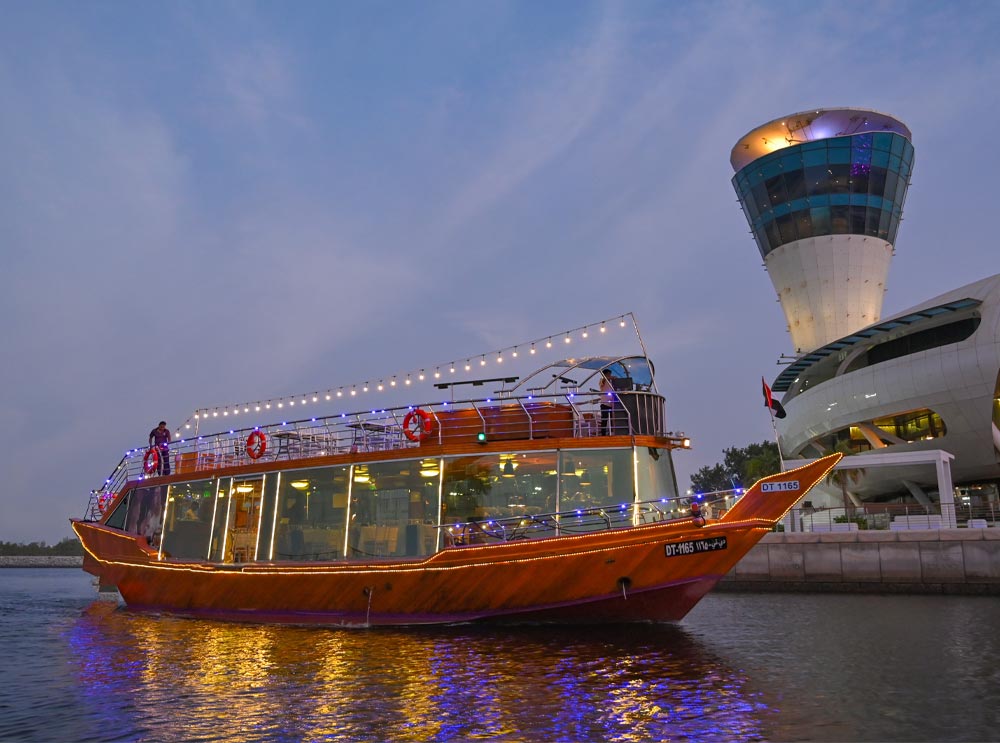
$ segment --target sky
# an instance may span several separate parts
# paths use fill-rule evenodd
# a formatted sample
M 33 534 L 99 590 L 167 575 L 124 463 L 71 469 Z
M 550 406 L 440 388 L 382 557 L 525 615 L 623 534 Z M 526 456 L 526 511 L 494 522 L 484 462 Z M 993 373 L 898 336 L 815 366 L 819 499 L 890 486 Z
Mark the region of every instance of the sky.
M 127 448 L 141 445 L 159 419 L 177 427 L 197 408 L 324 389 L 487 352 L 632 312 L 667 400 L 668 428 L 690 435 L 693 448 L 676 456 L 681 488 L 698 468 L 721 461 L 723 449 L 773 438 L 759 383 L 780 373 L 779 356 L 793 352 L 779 304 L 731 185 L 730 149 L 748 130 L 780 116 L 821 107 L 863 107 L 890 113 L 910 126 L 917 156 L 882 313 L 887 315 L 1000 270 L 990 220 L 1000 159 L 992 132 L 1000 104 L 1000 4 L 993 2 L 458 2 L 0 2 L 0 343 L 0 473 L 0 541 L 60 541 Z

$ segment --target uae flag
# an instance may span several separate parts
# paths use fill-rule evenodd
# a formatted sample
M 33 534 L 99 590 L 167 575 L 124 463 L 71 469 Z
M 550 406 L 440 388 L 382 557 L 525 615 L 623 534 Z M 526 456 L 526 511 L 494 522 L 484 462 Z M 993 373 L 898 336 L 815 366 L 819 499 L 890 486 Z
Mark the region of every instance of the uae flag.
M 781 419 L 786 418 L 786 412 L 780 402 L 772 397 L 771 389 L 762 376 L 762 385 L 765 402 L 765 407 L 769 408 L 773 413 L 774 417 Z

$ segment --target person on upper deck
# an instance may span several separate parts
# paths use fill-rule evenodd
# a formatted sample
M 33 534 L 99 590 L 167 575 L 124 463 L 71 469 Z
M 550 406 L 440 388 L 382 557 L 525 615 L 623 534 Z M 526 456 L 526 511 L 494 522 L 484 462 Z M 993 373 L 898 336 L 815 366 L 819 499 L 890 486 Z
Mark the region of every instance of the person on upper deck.
M 612 413 L 615 397 L 614 385 L 612 380 L 611 371 L 606 368 L 602 370 L 599 387 L 600 397 L 601 423 L 600 434 L 609 436 L 612 432 Z
M 155 447 L 159 456 L 157 466 L 157 475 L 167 475 L 171 474 L 169 456 L 169 443 L 171 438 L 171 434 L 167 426 L 165 421 L 160 421 L 157 427 L 151 430 L 149 434 L 149 444 L 150 448 Z

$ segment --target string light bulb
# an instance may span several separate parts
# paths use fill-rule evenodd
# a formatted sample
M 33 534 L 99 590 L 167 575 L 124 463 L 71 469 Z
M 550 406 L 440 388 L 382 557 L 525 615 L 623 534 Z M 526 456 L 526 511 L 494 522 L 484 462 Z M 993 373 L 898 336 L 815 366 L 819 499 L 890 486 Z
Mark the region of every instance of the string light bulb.
M 606 331 L 606 326 L 604 322 L 602 322 L 600 327 L 600 331 L 601 333 L 605 333 Z

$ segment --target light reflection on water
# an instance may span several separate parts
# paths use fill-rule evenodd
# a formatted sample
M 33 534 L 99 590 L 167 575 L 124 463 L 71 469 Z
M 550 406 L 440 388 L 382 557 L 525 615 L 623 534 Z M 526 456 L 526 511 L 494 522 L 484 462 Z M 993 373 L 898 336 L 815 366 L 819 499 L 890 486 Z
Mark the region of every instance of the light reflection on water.
M 257 741 L 261 740 L 544 741 L 749 740 L 974 740 L 994 737 L 1000 717 L 999 649 L 995 631 L 999 601 L 959 597 L 709 595 L 681 625 L 489 628 L 465 626 L 443 628 L 350 630 L 229 624 L 131 613 L 106 603 L 95 603 L 88 579 L 74 570 L 4 570 L 0 572 L 0 673 L 20 683 L 0 685 L 0 739 L 35 740 Z
M 128 721 L 141 738 L 167 740 L 470 740 L 646 740 L 673 737 L 760 738 L 758 715 L 764 708 L 741 674 L 726 666 L 678 626 L 555 629 L 547 627 L 499 629 L 464 627 L 398 630 L 347 630 L 226 624 L 133 614 L 96 604 L 68 628 L 67 637 L 76 658 L 80 690 L 108 703 L 94 714 L 87 734 L 96 738 Z

